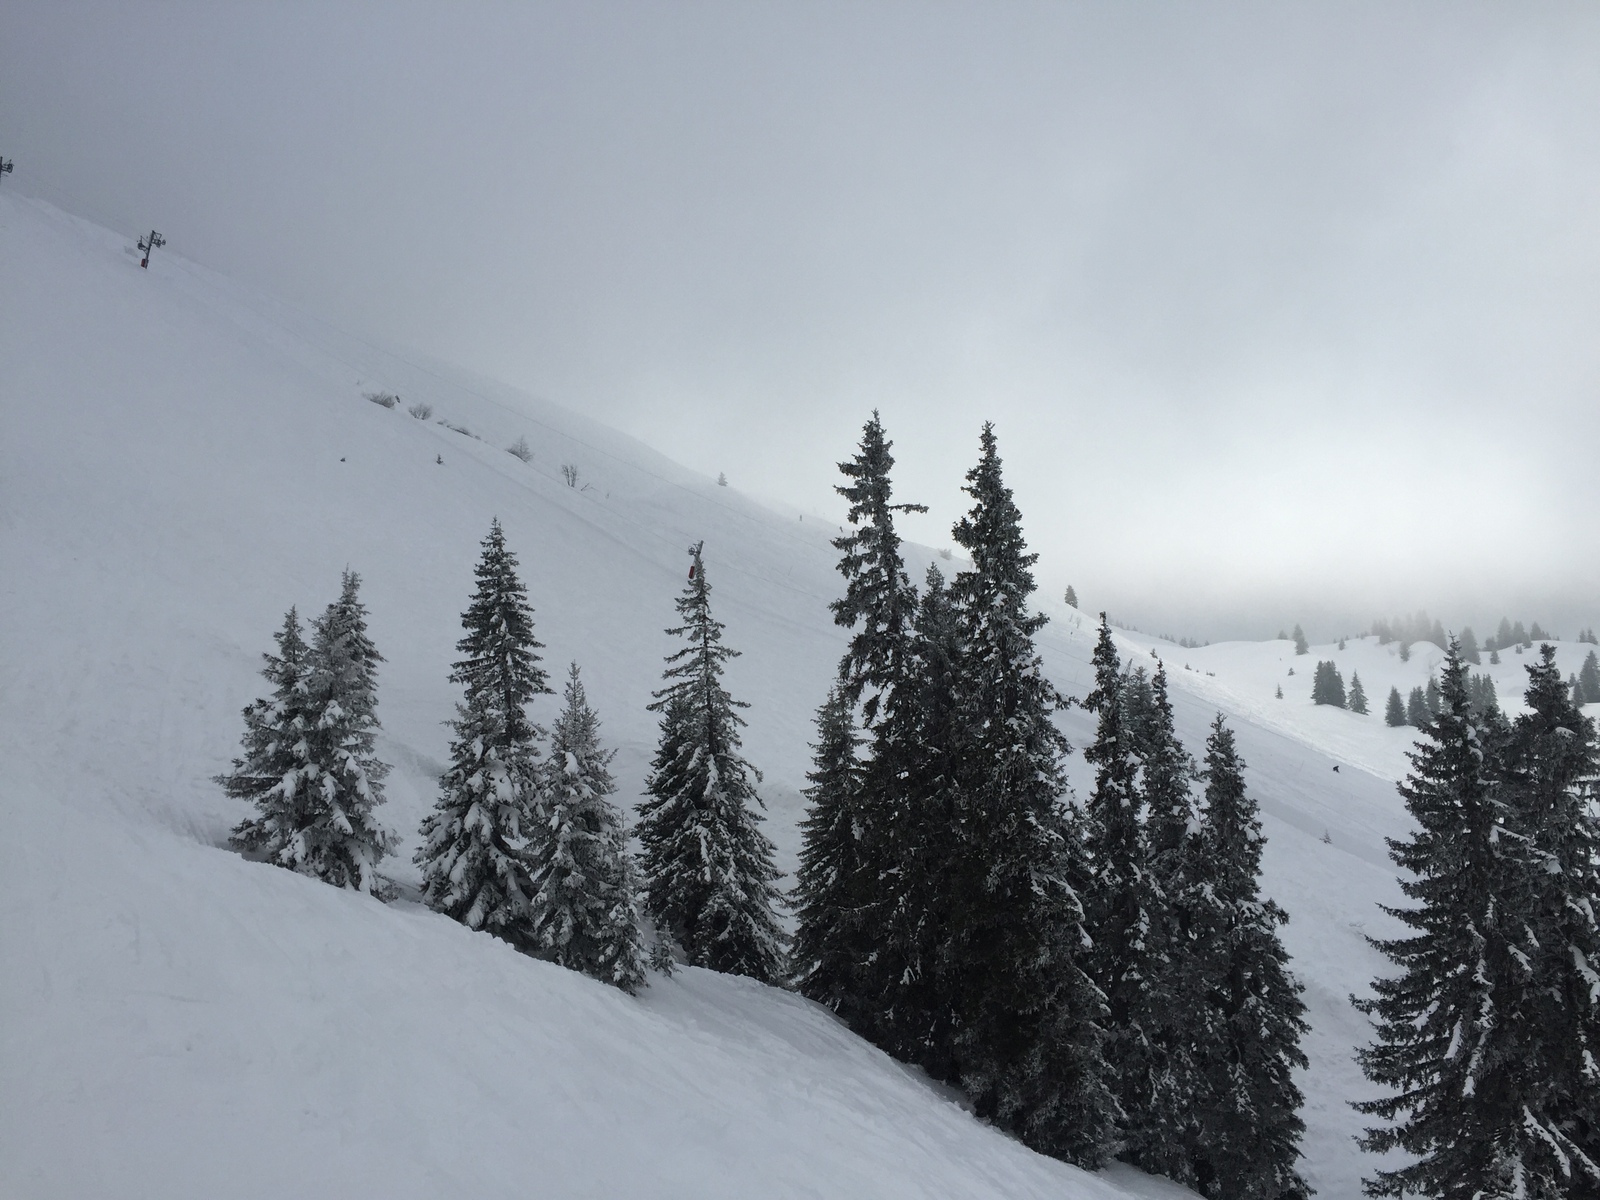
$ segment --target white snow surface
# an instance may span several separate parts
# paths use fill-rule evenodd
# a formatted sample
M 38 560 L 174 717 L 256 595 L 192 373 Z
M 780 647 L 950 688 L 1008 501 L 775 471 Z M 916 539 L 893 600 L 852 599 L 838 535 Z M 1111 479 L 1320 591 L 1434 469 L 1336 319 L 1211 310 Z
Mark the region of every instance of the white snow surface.
M 310 617 L 336 596 L 342 567 L 361 572 L 380 668 L 381 754 L 394 765 L 382 814 L 406 839 L 389 866 L 408 897 L 418 881 L 410 860 L 443 763 L 455 691 L 446 679 L 481 540 L 496 514 L 521 562 L 553 680 L 575 659 L 603 724 L 625 804 L 639 794 L 656 727 L 645 706 L 657 684 L 691 541 L 704 539 L 716 610 L 737 650 L 727 683 L 750 707 L 746 751 L 758 768 L 782 867 L 793 870 L 812 718 L 845 643 L 826 606 L 840 591 L 829 525 L 813 515 L 773 511 L 581 416 L 463 371 L 342 333 L 162 250 L 142 271 L 126 239 L 14 194 L 0 196 L 0 1118 L 0 1194 L 9 1197 L 566 1197 L 570 1196 L 1155 1197 L 1189 1194 L 1121 1166 L 1095 1176 L 1037 1155 L 972 1118 L 953 1095 L 859 1041 L 822 1009 L 782 990 L 694 969 L 655 982 L 637 998 L 514 952 L 402 898 L 390 906 L 237 857 L 224 846 L 243 810 L 210 781 L 236 753 L 242 707 L 261 692 L 260 657 L 290 604 Z M 1439 655 L 1421 644 L 1407 664 L 1369 638 L 1297 658 L 1287 642 L 1184 649 L 1127 633 L 1124 654 L 1167 659 L 1181 736 L 1197 756 L 1216 709 L 1229 714 L 1267 830 L 1266 890 L 1293 915 L 1284 933 L 1310 1009 L 1304 1174 L 1324 1197 L 1354 1197 L 1365 1169 L 1348 1100 L 1368 1094 L 1351 1056 L 1367 1029 L 1348 1002 L 1384 965 L 1362 936 L 1389 928 L 1375 905 L 1400 900 L 1382 840 L 1406 829 L 1395 787 L 1410 735 L 1381 723 L 1388 687 L 1422 684 Z M 1069 694 L 1087 690 L 1093 620 L 1042 597 L 1046 667 Z M 1360 671 L 1374 714 L 1365 718 L 1310 705 L 1311 669 L 1320 656 Z M 1521 660 L 1508 653 L 1495 674 L 1503 705 L 1521 693 Z M 1089 740 L 1089 719 L 1073 710 L 1062 721 L 1077 746 Z M 1575 670 L 1587 647 L 1561 645 L 1562 670 Z M 362 399 L 378 389 L 401 394 L 394 410 Z M 935 553 L 908 547 L 915 580 Z M 521 436 L 534 450 L 529 464 L 504 450 Z M 1070 774 L 1081 794 L 1091 778 L 1077 755 Z

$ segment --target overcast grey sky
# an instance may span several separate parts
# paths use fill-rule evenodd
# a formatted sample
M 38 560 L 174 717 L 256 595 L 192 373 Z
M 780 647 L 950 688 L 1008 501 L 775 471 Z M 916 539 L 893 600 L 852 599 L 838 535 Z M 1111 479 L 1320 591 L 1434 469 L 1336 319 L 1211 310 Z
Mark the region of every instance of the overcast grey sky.
M 895 439 L 901 495 L 933 506 L 906 533 L 945 546 L 981 421 L 992 418 L 1045 583 L 1147 628 L 1207 636 L 1269 633 L 1298 619 L 1328 635 L 1424 604 L 1449 620 L 1600 621 L 1600 4 L 1336 4 L 72 4 L 12 0 L 0 8 L 0 153 L 17 161 L 13 185 L 131 233 L 158 226 L 173 250 L 351 326 L 476 368 L 595 416 L 752 492 L 832 515 L 835 467 L 876 405 Z

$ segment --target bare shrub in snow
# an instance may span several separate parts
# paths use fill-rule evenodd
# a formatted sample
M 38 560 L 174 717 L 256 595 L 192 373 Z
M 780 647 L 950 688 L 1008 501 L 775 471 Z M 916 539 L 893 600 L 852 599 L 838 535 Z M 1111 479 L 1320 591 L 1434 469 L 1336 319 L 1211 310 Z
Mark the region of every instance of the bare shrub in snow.
M 395 408 L 399 402 L 399 396 L 394 393 L 380 391 L 363 393 L 365 399 L 387 409 Z
M 533 453 L 525 437 L 520 437 L 515 443 L 507 448 L 508 452 L 525 463 L 530 463 L 533 457 Z
M 579 475 L 578 469 L 575 464 L 563 464 L 560 469 L 562 477 L 569 487 L 576 488 Z
M 410 406 L 407 410 L 412 417 L 421 420 L 426 420 L 432 417 L 433 411 L 432 406 L 424 402 L 419 402 Z

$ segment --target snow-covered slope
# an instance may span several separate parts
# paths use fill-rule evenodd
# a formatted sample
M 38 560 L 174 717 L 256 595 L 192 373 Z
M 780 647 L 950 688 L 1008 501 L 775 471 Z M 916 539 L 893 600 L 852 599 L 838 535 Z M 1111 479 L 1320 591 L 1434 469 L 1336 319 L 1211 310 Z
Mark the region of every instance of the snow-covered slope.
M 209 781 L 235 752 L 241 706 L 259 693 L 258 658 L 290 604 L 312 613 L 332 599 L 346 564 L 362 573 L 381 670 L 382 754 L 395 765 L 385 817 L 408 838 L 395 865 L 402 885 L 443 757 L 454 691 L 445 680 L 480 538 L 497 514 L 521 560 L 551 667 L 578 660 L 618 761 L 623 796 L 636 796 L 655 732 L 647 711 L 692 540 L 701 540 L 729 643 L 745 653 L 728 672 L 733 694 L 750 702 L 748 739 L 784 867 L 793 866 L 810 722 L 844 642 L 826 611 L 839 583 L 824 521 L 760 506 L 591 421 L 488 381 L 338 332 L 162 251 L 145 272 L 114 235 L 13 195 L 0 196 L 0 1012 L 0 1193 L 10 1196 L 1097 1196 L 1177 1194 L 1122 1168 L 1096 1178 L 1031 1153 L 970 1119 L 950 1096 L 867 1047 L 816 1007 L 778 990 L 691 969 L 632 999 L 471 933 L 404 900 L 388 907 L 238 858 L 221 847 L 242 812 Z M 1361 932 L 1381 928 L 1375 902 L 1398 899 L 1382 841 L 1404 828 L 1392 781 L 1402 768 L 1406 731 L 1309 705 L 1310 665 L 1282 642 L 1185 650 L 1127 635 L 1124 651 L 1168 658 L 1181 736 L 1197 752 L 1216 708 L 1231 714 L 1268 827 L 1267 888 L 1294 916 L 1285 937 L 1309 990 L 1307 1178 L 1326 1196 L 1356 1196 L 1362 1164 L 1347 1100 L 1365 1092 L 1350 1056 L 1365 1028 L 1346 1000 L 1381 968 Z M 1083 694 L 1094 633 L 1088 618 L 1048 601 L 1043 654 L 1061 687 Z M 1329 656 L 1360 672 L 1376 711 L 1390 686 L 1425 682 L 1427 646 L 1403 666 L 1372 642 Z M 1510 655 L 1497 680 L 1503 701 L 1521 691 Z M 402 395 L 392 410 L 361 398 L 374 389 Z M 1090 727 L 1076 711 L 1065 722 L 1080 746 Z M 521 436 L 533 447 L 531 464 L 504 450 Z M 933 552 L 912 550 L 914 579 Z

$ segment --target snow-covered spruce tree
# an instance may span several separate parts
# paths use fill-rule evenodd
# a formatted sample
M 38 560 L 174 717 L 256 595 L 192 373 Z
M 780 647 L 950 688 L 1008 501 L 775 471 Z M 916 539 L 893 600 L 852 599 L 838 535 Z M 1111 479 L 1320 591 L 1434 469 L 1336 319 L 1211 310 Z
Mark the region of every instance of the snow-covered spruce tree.
M 1595 807 L 1600 754 L 1593 722 L 1578 712 L 1560 678 L 1553 647 L 1545 643 L 1528 671 L 1527 712 L 1516 719 L 1510 730 L 1505 781 L 1508 825 L 1523 839 L 1524 899 L 1521 913 L 1531 934 L 1524 946 L 1532 961 L 1534 975 L 1527 988 L 1532 1037 L 1526 1079 L 1530 1091 L 1521 1096 L 1525 1127 L 1520 1145 L 1506 1153 L 1514 1176 L 1527 1181 L 1527 1195 L 1600 1196 L 1600 990 L 1600 936 L 1595 909 L 1600 900 L 1600 826 Z
M 1080 822 L 1087 874 L 1080 887 L 1092 948 L 1087 957 L 1091 977 L 1105 997 L 1108 1009 L 1105 1055 L 1118 1101 L 1129 1098 L 1136 1113 L 1143 1107 L 1148 1088 L 1153 1031 L 1147 1029 L 1147 987 L 1154 971 L 1153 911 L 1156 907 L 1153 879 L 1146 867 L 1141 812 L 1144 799 L 1140 782 L 1142 763 L 1138 739 L 1127 723 L 1118 656 L 1104 612 L 1093 657 L 1096 684 L 1083 703 L 1098 718 L 1096 737 L 1083 754 L 1096 771 L 1095 783 Z
M 908 796 L 919 718 L 905 699 L 917 670 L 914 627 L 919 600 L 906 575 L 894 515 L 925 510 L 925 506 L 893 503 L 891 444 L 876 411 L 864 427 L 856 456 L 838 466 L 846 481 L 835 489 L 848 503 L 849 532 L 834 540 L 846 593 L 831 605 L 836 624 L 853 631 L 839 668 L 839 689 L 848 703 L 860 705 L 865 743 L 855 815 L 859 868 L 848 881 L 851 894 L 846 904 L 812 903 L 802 915 L 797 937 L 803 946 L 833 945 L 837 950 L 828 968 L 818 971 L 800 961 L 803 994 L 835 1006 L 856 1029 L 896 1055 L 918 1059 L 927 1021 L 918 1016 L 921 1005 L 903 992 L 917 988 L 925 977 L 913 939 L 923 917 L 896 887 L 906 877 L 899 866 L 913 855 L 920 836 Z
M 1367 715 L 1369 711 L 1365 691 L 1357 672 L 1353 672 L 1348 695 L 1348 710 L 1358 715 Z
M 235 843 L 261 854 L 269 861 L 338 886 L 380 895 L 388 889 L 375 868 L 393 849 L 398 838 L 378 820 L 375 809 L 384 802 L 382 782 L 389 768 L 375 757 L 376 663 L 384 661 L 367 635 L 366 610 L 359 598 L 360 577 L 347 569 L 342 578 L 341 595 L 312 624 L 312 643 L 304 659 L 304 675 L 295 686 L 303 704 L 284 706 L 283 713 L 292 714 L 299 737 L 289 751 L 296 761 L 282 775 L 274 791 L 256 799 L 260 816 L 238 827 Z M 285 658 L 290 647 L 279 641 Z
M 779 873 L 773 862 L 774 846 L 759 829 L 761 801 L 753 785 L 761 776 L 741 755 L 739 703 L 730 697 L 721 680 L 725 662 L 739 653 L 721 644 L 723 626 L 711 613 L 701 542 L 691 547 L 689 580 L 675 605 L 684 623 L 666 631 L 687 643 L 666 658 L 665 682 L 649 709 L 662 713 L 660 740 L 647 783 L 648 797 L 641 805 L 637 831 L 643 850 L 644 885 L 649 910 L 658 927 L 669 932 L 692 964 L 768 982 L 779 977 L 784 967 L 784 935 L 774 918 Z
M 790 957 L 793 983 L 798 991 L 838 1012 L 854 1027 L 865 1015 L 857 1011 L 863 1000 L 857 991 L 862 947 L 870 945 L 877 931 L 870 926 L 873 889 L 867 886 L 862 841 L 860 736 L 856 728 L 852 707 L 840 688 L 833 687 L 817 713 L 812 771 L 808 772 L 807 813 L 801 824 L 802 846 L 792 903 L 797 915 L 797 929 Z
M 1092 1168 L 1102 1161 L 1114 1127 L 1115 1103 L 1104 1084 L 1099 996 L 1077 959 L 1085 942 L 1079 901 L 1070 884 L 1061 758 L 1069 747 L 1051 719 L 1063 702 L 1044 672 L 1032 640 L 1047 618 L 1028 610 L 1036 555 L 1027 552 L 1011 490 L 1004 485 L 994 431 L 987 423 L 981 434 L 981 455 L 964 488 L 974 505 L 952 532 L 974 563 L 953 581 L 961 638 L 965 737 L 956 792 L 965 851 L 951 871 L 950 938 L 941 973 L 955 1016 L 955 1058 L 962 1085 L 980 1113 L 1014 1130 L 1032 1147 Z
M 1407 936 L 1372 942 L 1400 971 L 1374 982 L 1375 997 L 1355 1004 L 1374 1019 L 1377 1041 L 1357 1053 L 1364 1074 L 1392 1094 L 1355 1104 L 1358 1111 L 1389 1123 L 1368 1130 L 1361 1144 L 1370 1151 L 1404 1150 L 1416 1160 L 1365 1180 L 1367 1194 L 1492 1200 L 1582 1194 L 1547 1187 L 1551 1130 L 1546 1115 L 1528 1108 L 1542 1087 L 1533 1074 L 1543 1067 L 1528 1042 L 1535 1037 L 1527 960 L 1531 947 L 1523 918 L 1526 865 L 1522 840 L 1507 828 L 1495 785 L 1494 748 L 1473 718 L 1458 644 L 1451 643 L 1444 662 L 1440 717 L 1422 727 L 1401 794 L 1418 828 L 1407 840 L 1390 842 L 1391 855 L 1405 873 L 1400 887 L 1415 906 L 1387 910 L 1409 928 Z
M 608 767 L 614 752 L 600 747 L 598 718 L 587 702 L 577 665 L 572 663 L 565 688 L 564 707 L 553 728 L 536 825 L 530 835 L 531 880 L 535 889 L 528 923 L 538 955 L 633 993 L 644 985 L 647 956 L 641 940 L 631 858 L 628 853 L 622 815 L 610 798 L 616 788 Z
M 1293 1069 L 1309 1065 L 1298 1041 L 1307 1030 L 1300 986 L 1292 976 L 1277 927 L 1289 919 L 1281 909 L 1258 894 L 1263 837 L 1255 802 L 1247 794 L 1233 735 L 1218 715 L 1207 741 L 1206 805 L 1196 840 L 1190 950 L 1180 964 L 1187 984 L 1176 994 L 1189 1003 L 1200 1026 L 1194 1033 L 1196 1130 L 1188 1143 L 1195 1189 L 1217 1200 L 1304 1200 L 1311 1191 L 1295 1170 L 1304 1123 L 1298 1111 L 1304 1099 L 1293 1079 Z
M 1200 1079 L 1194 1053 L 1207 1028 L 1204 1010 L 1196 1004 L 1184 971 L 1195 938 L 1197 889 L 1191 784 L 1197 771 L 1176 735 L 1164 664 L 1159 664 L 1149 687 L 1149 707 L 1135 728 L 1144 803 L 1143 860 L 1150 884 L 1145 899 L 1149 916 L 1145 976 L 1136 1024 L 1148 1034 L 1146 1043 L 1126 1047 L 1124 1058 L 1116 1063 L 1119 1097 L 1124 1113 L 1122 1158 L 1191 1187 L 1195 1184 L 1190 1148 L 1196 1138 Z
M 291 607 L 275 636 L 278 654 L 265 654 L 262 675 L 272 686 L 271 697 L 256 700 L 243 710 L 245 730 L 242 740 L 242 757 L 233 760 L 233 772 L 215 777 L 230 797 L 250 803 L 257 811 L 234 828 L 230 842 L 238 849 L 274 860 L 288 846 L 301 822 L 299 773 L 309 748 L 305 740 L 309 654 L 296 609 Z
M 517 561 L 496 518 L 492 524 L 475 571 L 477 588 L 461 620 L 465 633 L 456 645 L 463 658 L 454 663 L 449 680 L 462 685 L 465 693 L 452 723 L 451 766 L 440 779 L 441 792 L 422 826 L 422 845 L 414 858 L 423 873 L 423 896 L 429 906 L 472 928 L 489 931 L 529 954 L 540 950 L 532 925 L 531 908 L 535 893 L 529 839 L 538 823 L 543 730 L 530 719 L 525 708 L 535 696 L 551 692 L 541 661 L 526 590 L 517 575 Z

